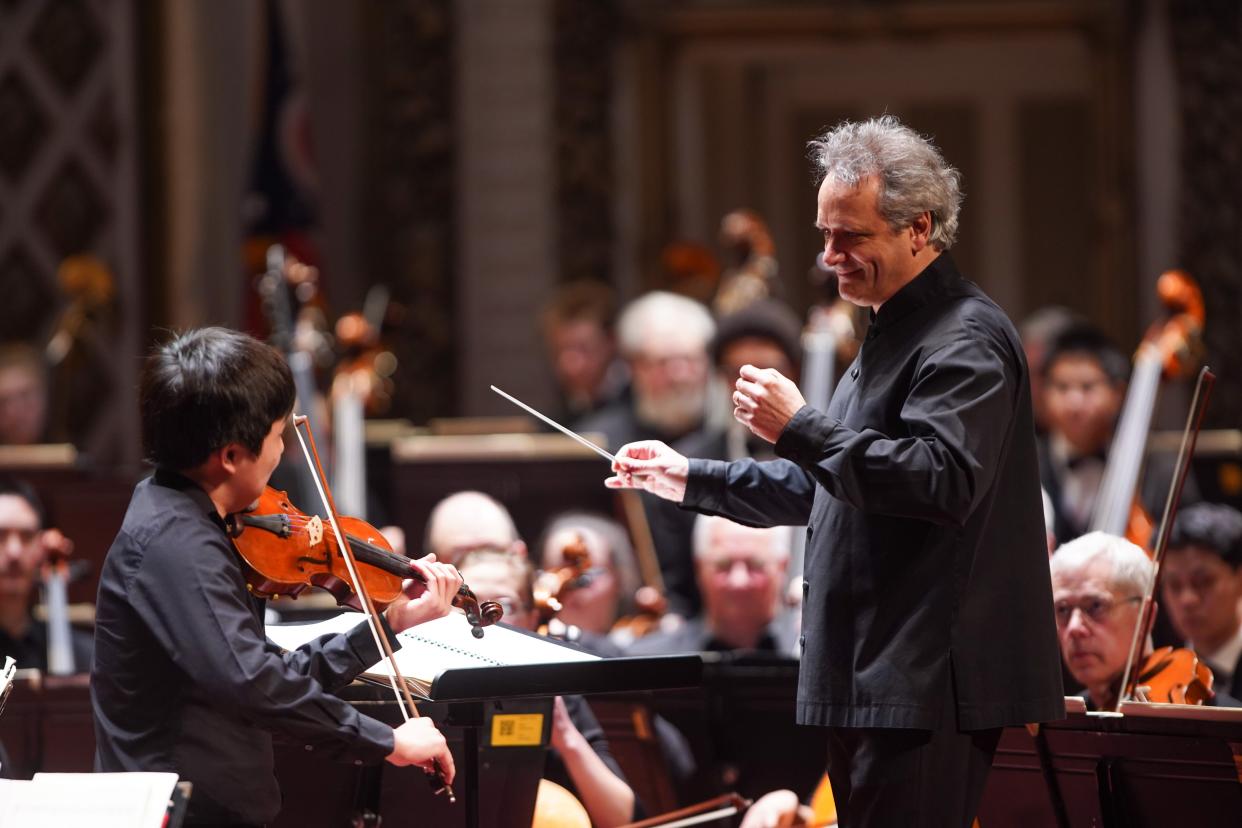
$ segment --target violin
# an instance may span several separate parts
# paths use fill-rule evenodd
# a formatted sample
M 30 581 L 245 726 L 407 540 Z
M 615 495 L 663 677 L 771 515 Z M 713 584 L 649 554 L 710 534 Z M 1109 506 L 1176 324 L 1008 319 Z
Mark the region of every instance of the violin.
M 319 516 L 305 514 L 291 504 L 286 493 L 268 486 L 249 510 L 231 516 L 229 535 L 248 568 L 248 589 L 259 597 L 297 596 L 313 585 L 329 591 L 340 605 L 362 610 L 336 539 Z M 375 604 L 382 609 L 402 594 L 402 580 L 408 577 L 426 584 L 426 578 L 409 557 L 396 553 L 376 528 L 356 517 L 339 516 L 338 523 L 359 564 L 359 577 Z M 463 583 L 452 603 L 464 611 L 475 638 L 483 638 L 483 627 L 496 623 L 504 614 L 498 602 L 479 602 L 472 590 Z
M 563 599 L 571 590 L 587 586 L 592 575 L 590 554 L 582 533 L 575 533 L 573 540 L 565 545 L 561 552 L 562 564 L 554 569 L 541 571 L 536 578 L 532 587 L 534 605 L 538 615 L 537 625 L 542 630 L 563 608 Z

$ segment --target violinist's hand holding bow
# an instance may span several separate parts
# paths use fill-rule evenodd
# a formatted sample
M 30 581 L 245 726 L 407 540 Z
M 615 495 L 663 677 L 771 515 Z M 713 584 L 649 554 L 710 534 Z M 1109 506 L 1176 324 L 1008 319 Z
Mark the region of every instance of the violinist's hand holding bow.
M 734 413 L 735 418 L 762 439 L 774 444 L 793 416 L 807 403 L 793 381 L 774 369 L 760 369 L 748 364 L 742 367 L 733 393 Z
M 452 602 L 463 582 L 461 575 L 454 566 L 436 561 L 434 553 L 412 562 L 426 577 L 427 581 L 425 585 L 413 579 L 407 579 L 403 584 L 402 594 L 395 599 L 385 611 L 385 617 L 394 632 L 400 632 L 411 627 L 446 615 L 452 606 Z
M 617 451 L 612 468 L 614 476 L 605 480 L 605 486 L 616 489 L 631 488 L 647 491 L 669 500 L 680 503 L 685 495 L 689 466 L 688 459 L 660 441 L 640 441 L 627 444 Z

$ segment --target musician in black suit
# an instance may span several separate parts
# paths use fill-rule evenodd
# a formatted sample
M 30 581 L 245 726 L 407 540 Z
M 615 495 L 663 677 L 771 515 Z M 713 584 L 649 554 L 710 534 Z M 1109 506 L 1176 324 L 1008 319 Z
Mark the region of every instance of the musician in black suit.
M 1047 420 L 1047 431 L 1039 440 L 1040 479 L 1053 507 L 1054 520 L 1053 531 L 1057 544 L 1068 542 L 1087 531 L 1106 464 L 1106 455 L 1124 399 L 1130 367 L 1130 360 L 1102 331 L 1084 322 L 1066 329 L 1053 341 L 1040 367 L 1042 401 Z
M 771 443 L 781 459 L 767 462 L 690 460 L 660 442 L 637 443 L 618 450 L 611 487 L 640 487 L 701 512 L 720 514 L 751 525 L 808 524 L 803 605 L 803 645 L 797 708 L 798 722 L 825 727 L 831 785 L 843 826 L 971 824 L 1003 726 L 1061 718 L 1064 708 L 1055 637 L 1027 369 L 1018 335 L 1000 309 L 959 273 L 950 255 L 961 200 L 958 175 L 928 141 L 889 117 L 840 125 L 811 143 L 821 177 L 817 221 L 842 297 L 873 312 L 867 338 L 824 413 L 808 406 L 794 383 L 776 371 L 744 366 L 734 389 L 735 417 Z
M 33 609 L 41 580 L 40 570 L 52 548 L 71 549 L 73 545 L 57 531 L 46 529 L 43 505 L 35 490 L 26 481 L 0 475 L 0 667 L 5 656 L 13 656 L 19 669 L 32 668 L 47 672 L 49 634 L 47 621 L 34 618 Z M 88 630 L 71 627 L 69 639 L 75 672 L 89 672 L 92 658 L 93 634 Z
M 1162 568 L 1161 585 L 1162 603 L 1169 613 L 1174 627 L 1213 671 L 1218 689 L 1242 699 L 1242 513 L 1225 504 L 1200 503 L 1185 507 L 1175 518 Z

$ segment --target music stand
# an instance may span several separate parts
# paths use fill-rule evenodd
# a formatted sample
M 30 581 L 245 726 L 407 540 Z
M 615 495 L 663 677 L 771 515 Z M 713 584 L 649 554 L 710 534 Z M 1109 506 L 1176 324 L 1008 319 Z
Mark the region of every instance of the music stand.
M 1042 725 L 1037 737 L 1024 727 L 1004 729 L 978 815 L 980 824 L 1014 826 L 1098 825 L 1104 828 L 1194 824 L 1201 827 L 1242 825 L 1242 786 L 1238 783 L 1242 749 L 1242 709 L 1137 703 L 1124 703 L 1120 714 L 1086 712 L 1081 698 L 1067 698 L 1068 719 Z
M 300 786 L 320 793 L 330 788 L 319 775 L 330 774 L 354 773 L 357 791 L 352 812 L 382 815 L 385 828 L 422 825 L 504 828 L 529 828 L 538 780 L 542 775 L 551 722 L 551 696 L 645 691 L 698 686 L 703 663 L 697 654 L 447 670 L 434 680 L 428 705 L 420 705 L 420 710 L 445 728 L 458 766 L 457 805 L 433 796 L 419 769 L 382 766 L 378 769 L 358 768 L 332 769 L 296 749 L 284 751 L 279 758 L 281 783 L 287 803 L 299 798 L 289 794 Z M 341 694 L 368 715 L 394 725 L 402 721 L 391 695 L 372 685 L 354 684 Z M 538 733 L 527 732 L 507 746 L 496 742 L 496 716 L 522 717 L 541 714 Z M 279 817 L 274 827 L 297 824 L 294 810 Z M 530 718 L 505 719 L 520 728 L 533 722 Z

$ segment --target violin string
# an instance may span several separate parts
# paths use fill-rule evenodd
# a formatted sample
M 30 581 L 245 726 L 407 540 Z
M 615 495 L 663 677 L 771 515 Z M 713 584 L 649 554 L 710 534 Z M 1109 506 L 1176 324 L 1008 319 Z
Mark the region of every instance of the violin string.
M 342 549 L 342 556 L 359 595 L 368 611 L 366 613 L 368 627 L 371 633 L 378 652 L 384 654 L 385 650 L 376 616 L 364 586 L 354 567 L 352 557 L 344 552 L 345 541 L 334 514 L 318 474 L 311 474 L 315 487 L 328 514 L 328 518 L 333 531 Z M 391 668 L 388 679 L 404 721 L 409 721 L 411 717 L 397 684 L 397 668 L 394 659 L 389 659 Z M 296 434 L 308 466 L 313 469 L 315 467 L 307 444 L 296 424 L 296 418 L 294 432 Z

